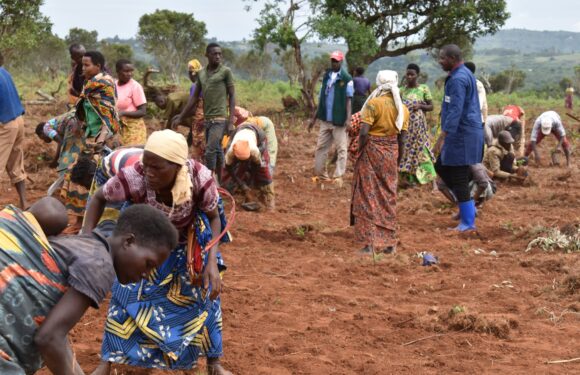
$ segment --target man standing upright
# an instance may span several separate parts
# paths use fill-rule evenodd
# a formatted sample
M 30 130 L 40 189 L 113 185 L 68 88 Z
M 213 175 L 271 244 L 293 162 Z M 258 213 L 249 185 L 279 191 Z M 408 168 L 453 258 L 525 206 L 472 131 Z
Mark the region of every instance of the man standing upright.
M 24 113 L 24 109 L 20 101 L 18 93 L 11 76 L 1 65 L 0 68 L 0 173 L 5 170 L 9 176 L 12 184 L 14 185 L 19 196 L 20 206 L 23 209 L 27 207 L 27 203 L 25 195 L 25 184 L 26 174 L 24 168 L 24 157 L 22 148 L 22 144 L 24 140 L 24 121 L 22 117 Z
M 441 114 L 441 133 L 434 149 L 435 154 L 439 154 L 435 167 L 438 174 L 449 188 L 453 191 L 458 201 L 460 213 L 460 224 L 454 229 L 462 232 L 475 229 L 475 205 L 469 191 L 469 166 L 481 162 L 484 137 L 483 127 L 475 77 L 464 65 L 461 51 L 457 45 L 450 44 L 443 47 L 439 54 L 439 63 L 445 72 L 449 72 L 445 85 Z
M 183 111 L 173 119 L 172 124 L 173 130 L 179 124 L 184 122 L 185 118 L 194 115 L 202 92 L 203 96 L 204 123 L 206 144 L 205 155 L 205 166 L 212 171 L 217 181 L 221 180 L 221 172 L 224 165 L 224 156 L 222 146 L 222 139 L 226 130 L 228 134 L 234 131 L 235 93 L 233 76 L 231 70 L 222 64 L 222 49 L 217 43 L 210 43 L 206 48 L 206 55 L 209 64 L 199 72 L 194 92 Z
M 68 90 L 69 96 L 69 105 L 74 105 L 78 99 L 82 91 L 85 79 L 82 68 L 82 59 L 86 51 L 84 46 L 75 42 L 74 44 L 70 45 L 69 50 L 70 57 L 71 59 L 72 69 L 71 73 L 69 77 L 69 86 Z
M 309 124 L 308 131 L 312 129 L 317 119 L 321 121 L 316 149 L 314 170 L 316 175 L 314 179 L 318 181 L 329 180 L 326 168 L 326 161 L 331 144 L 335 143 L 338 157 L 334 174 L 334 182 L 338 187 L 342 187 L 343 183 L 342 177 L 346 169 L 348 136 L 347 131 L 350 126 L 350 121 L 352 110 L 352 100 L 354 89 L 352 78 L 341 66 L 345 55 L 340 51 L 331 52 L 331 68 L 325 73 L 321 89 L 317 111 Z

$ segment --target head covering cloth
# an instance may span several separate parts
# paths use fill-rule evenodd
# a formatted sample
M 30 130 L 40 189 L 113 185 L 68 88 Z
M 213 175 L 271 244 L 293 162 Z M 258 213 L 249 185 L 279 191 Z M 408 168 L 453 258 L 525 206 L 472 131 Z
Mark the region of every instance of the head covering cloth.
M 188 71 L 196 73 L 202 70 L 202 66 L 198 59 L 193 59 L 188 62 Z
M 404 122 L 404 109 L 398 86 L 398 76 L 397 72 L 390 70 L 383 70 L 378 72 L 376 79 L 377 88 L 372 92 L 363 105 L 363 109 L 371 99 L 385 95 L 390 92 L 392 94 L 398 113 L 396 121 L 396 126 L 399 131 L 402 129 Z
M 247 160 L 250 158 L 251 154 L 250 146 L 249 145 L 249 141 L 240 139 L 236 141 L 233 145 L 233 151 L 234 155 L 238 160 L 243 161 Z
M 193 185 L 188 172 L 188 168 L 186 164 L 188 157 L 188 146 L 184 136 L 172 130 L 166 129 L 160 131 L 156 131 L 151 134 L 147 140 L 144 150 L 152 153 L 170 162 L 180 165 L 181 167 L 176 176 L 174 184 L 171 191 L 174 205 L 180 205 L 190 200 L 192 196 L 192 189 Z

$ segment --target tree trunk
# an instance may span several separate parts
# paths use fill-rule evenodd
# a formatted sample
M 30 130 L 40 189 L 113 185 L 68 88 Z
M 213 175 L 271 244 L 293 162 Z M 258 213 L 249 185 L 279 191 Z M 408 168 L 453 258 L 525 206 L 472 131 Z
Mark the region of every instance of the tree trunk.
M 301 87 L 301 92 L 303 101 L 305 105 L 305 110 L 311 118 L 314 114 L 316 109 L 316 105 L 314 99 L 313 87 L 306 76 L 304 63 L 301 52 L 301 46 L 300 41 L 297 37 L 293 44 L 295 60 L 298 68 L 298 79 L 300 83 Z

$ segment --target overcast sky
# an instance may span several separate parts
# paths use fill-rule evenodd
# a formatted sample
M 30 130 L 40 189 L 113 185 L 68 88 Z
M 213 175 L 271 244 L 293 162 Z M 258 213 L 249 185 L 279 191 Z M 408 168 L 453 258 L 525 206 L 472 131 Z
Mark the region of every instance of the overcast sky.
M 60 37 L 64 37 L 70 28 L 79 27 L 90 30 L 97 30 L 100 38 L 119 36 L 124 39 L 136 36 L 140 15 L 153 12 L 157 9 L 168 9 L 181 12 L 193 13 L 195 18 L 205 22 L 208 32 L 208 37 L 214 37 L 219 40 L 228 41 L 250 38 L 263 0 L 256 3 L 239 0 L 101 0 L 94 2 L 75 0 L 45 0 L 45 4 L 41 7 L 42 12 L 50 18 L 53 24 L 53 29 Z M 523 28 L 531 30 L 560 30 L 580 32 L 580 0 L 550 0 L 546 1 L 526 0 L 506 0 L 511 17 L 507 22 L 505 28 Z M 245 12 L 244 7 L 249 3 L 254 4 L 250 12 Z

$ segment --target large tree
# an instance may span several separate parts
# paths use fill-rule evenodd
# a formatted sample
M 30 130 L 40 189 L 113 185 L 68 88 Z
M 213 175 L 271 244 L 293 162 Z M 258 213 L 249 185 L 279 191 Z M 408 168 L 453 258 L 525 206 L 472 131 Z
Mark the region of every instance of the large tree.
M 153 13 L 144 15 L 140 18 L 139 23 L 138 39 L 143 43 L 145 50 L 153 55 L 162 69 L 170 75 L 174 81 L 178 82 L 180 77 L 185 71 L 186 65 L 189 60 L 194 57 L 200 57 L 203 53 L 204 43 L 204 38 L 207 32 L 205 23 L 200 21 L 195 20 L 193 14 L 181 13 L 168 10 L 157 10 Z
M 312 21 L 320 36 L 324 38 L 344 39 L 349 47 L 348 61 L 369 63 L 377 58 L 399 56 L 415 50 L 436 48 L 449 43 L 458 43 L 467 45 L 478 37 L 498 31 L 509 17 L 505 0 L 435 0 L 431 1 L 409 0 L 311 0 L 310 4 L 314 15 Z
M 76 43 L 81 44 L 88 50 L 93 50 L 98 49 L 99 45 L 98 40 L 98 32 L 94 30 L 90 31 L 80 28 L 71 28 L 68 34 L 65 38 L 65 42 L 69 45 Z
M 47 17 L 43 16 L 39 9 L 43 2 L 42 0 L 0 0 L 0 51 L 9 63 L 12 56 L 21 51 L 25 51 L 35 47 L 41 41 L 43 36 L 51 32 L 51 24 Z
M 244 73 L 250 78 L 256 80 L 262 80 L 270 73 L 272 62 L 272 56 L 268 52 L 251 50 L 241 55 L 235 60 L 235 67 Z
M 292 66 L 295 71 L 291 73 L 295 75 L 301 87 L 302 101 L 306 110 L 311 113 L 316 109 L 315 96 L 315 87 L 324 70 L 324 65 L 320 65 L 320 57 L 316 56 L 307 57 L 303 55 L 302 44 L 317 33 L 312 27 L 311 17 L 309 15 L 309 0 L 267 0 L 257 21 L 258 25 L 254 32 L 254 43 L 263 51 L 269 43 L 275 44 L 277 53 L 282 53 L 288 51 L 292 53 L 294 62 L 292 65 L 287 62 L 286 66 Z M 328 56 L 325 63 L 328 64 Z

